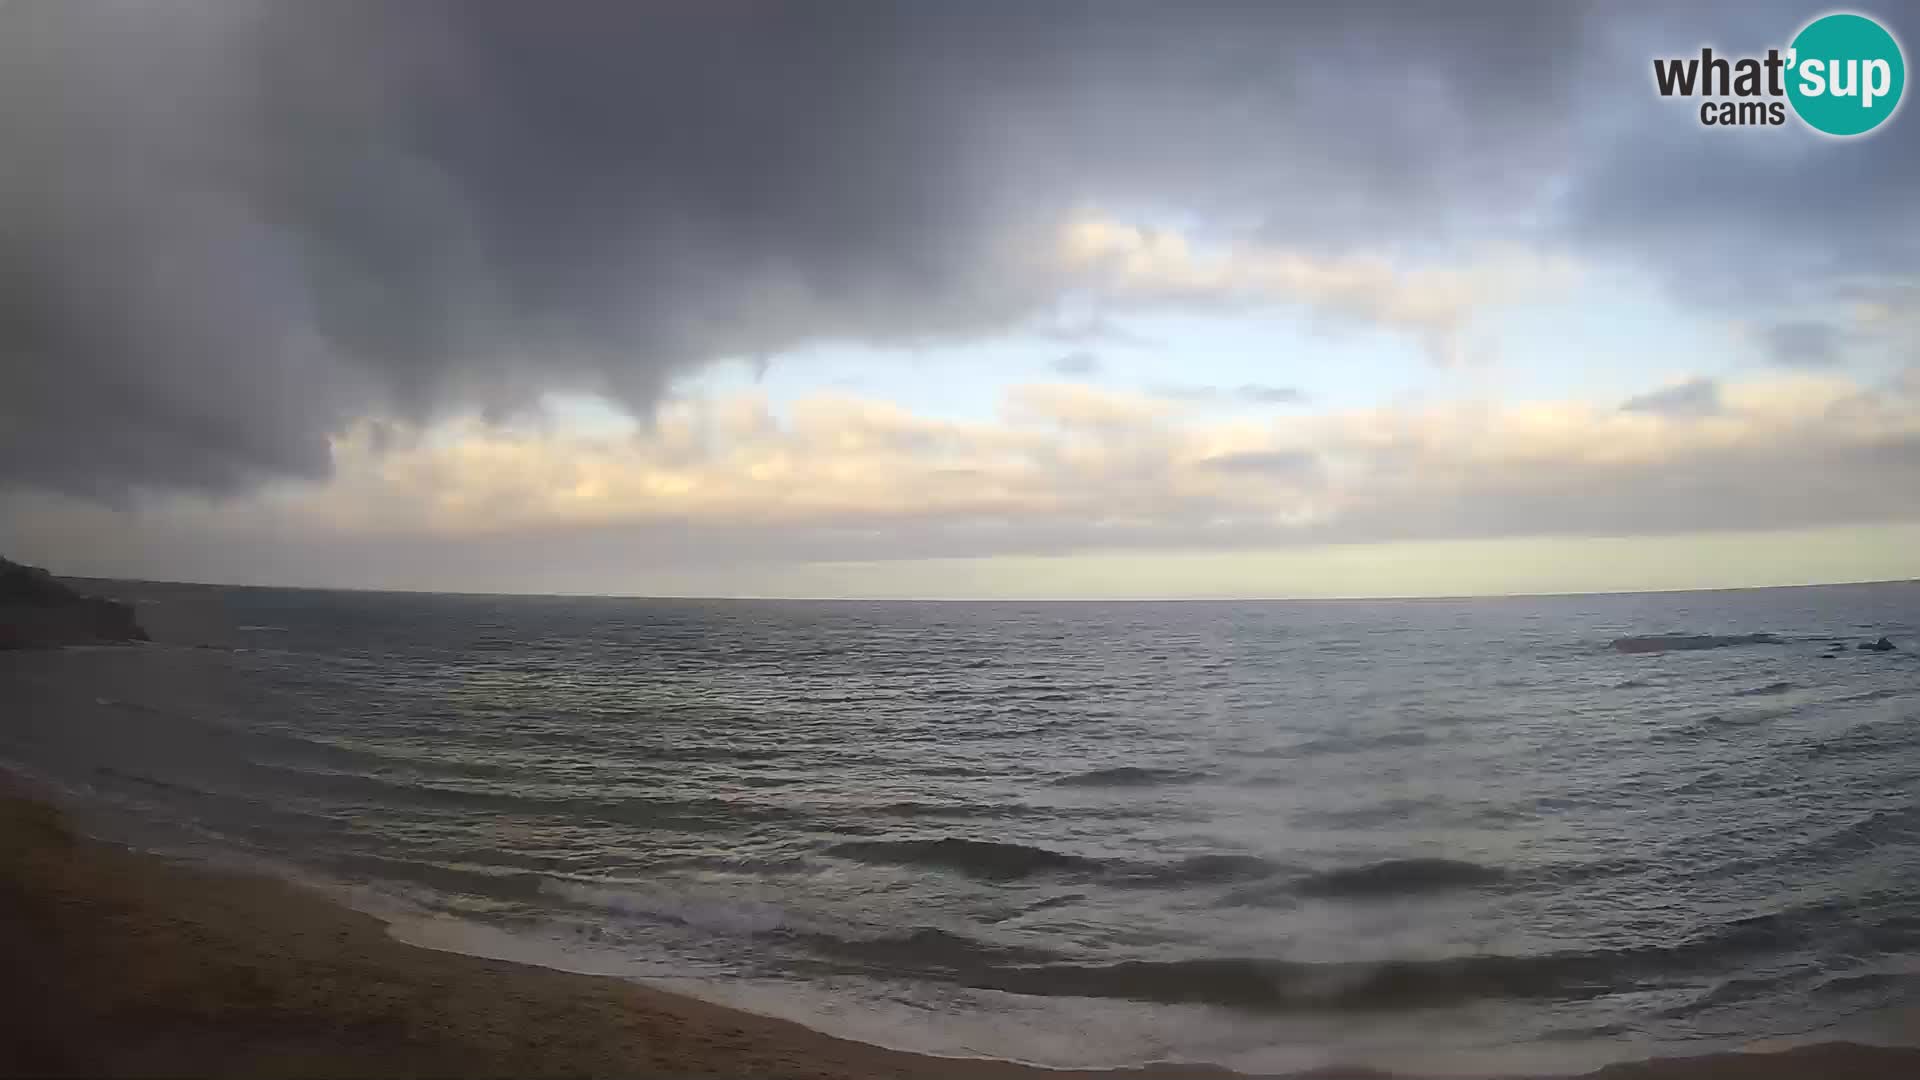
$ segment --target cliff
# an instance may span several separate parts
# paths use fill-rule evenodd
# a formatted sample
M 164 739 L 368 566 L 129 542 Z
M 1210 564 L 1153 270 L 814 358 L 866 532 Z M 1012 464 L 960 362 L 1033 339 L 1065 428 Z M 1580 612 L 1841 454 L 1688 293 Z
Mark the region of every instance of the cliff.
M 43 569 L 17 564 L 0 557 L 0 650 L 149 640 L 147 635 L 137 622 L 129 605 L 103 598 L 84 595 L 61 583 Z

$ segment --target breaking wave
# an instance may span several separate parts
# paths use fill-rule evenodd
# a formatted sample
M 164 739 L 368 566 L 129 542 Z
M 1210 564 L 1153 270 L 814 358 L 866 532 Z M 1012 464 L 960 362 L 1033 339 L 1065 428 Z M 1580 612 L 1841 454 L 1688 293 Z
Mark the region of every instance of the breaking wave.
M 1297 883 L 1297 891 L 1306 896 L 1337 898 L 1385 897 L 1473 887 L 1501 882 L 1508 876 L 1504 870 L 1468 862 L 1439 858 L 1409 858 L 1387 860 L 1362 866 L 1333 869 L 1306 877 Z
M 1388 960 L 1376 963 L 1308 963 L 1249 956 L 1094 964 L 1074 961 L 1049 950 L 985 942 L 947 930 L 920 928 L 902 934 L 852 940 L 818 936 L 808 941 L 821 953 L 856 963 L 863 971 L 890 973 L 912 971 L 973 988 L 1044 997 L 1089 997 L 1166 1004 L 1211 1005 L 1265 1013 L 1391 1011 L 1443 1006 L 1470 1000 L 1582 1000 L 1656 987 L 1677 978 L 1719 968 L 1746 955 L 1778 946 L 1793 933 L 1790 923 L 1779 915 L 1730 922 L 1719 933 L 1671 947 L 1557 952 L 1530 956 L 1482 954 L 1445 958 Z
M 1093 858 L 1021 844 L 945 837 L 897 840 L 853 841 L 838 843 L 824 849 L 828 855 L 871 864 L 922 867 L 951 871 L 985 881 L 1011 881 L 1048 873 L 1065 873 L 1097 877 L 1111 884 L 1157 887 L 1231 882 L 1270 877 L 1284 868 L 1256 855 L 1227 853 L 1200 854 L 1164 862 Z
M 1771 683 L 1734 692 L 1732 696 L 1739 697 L 1773 696 L 1790 692 L 1800 688 L 1797 684 L 1785 681 L 1777 681 Z

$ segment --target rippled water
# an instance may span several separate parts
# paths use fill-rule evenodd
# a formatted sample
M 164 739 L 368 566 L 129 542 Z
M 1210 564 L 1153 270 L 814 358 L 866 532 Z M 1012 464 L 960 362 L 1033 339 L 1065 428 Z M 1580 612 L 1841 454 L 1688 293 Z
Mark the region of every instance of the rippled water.
M 1333 1061 L 1522 1067 L 1715 1047 L 1721 1039 L 1800 1034 L 1917 998 L 1920 969 L 1920 585 L 1661 595 L 1416 602 L 955 604 L 503 598 L 126 585 L 160 642 L 150 647 L 0 655 L 0 693 L 18 706 L 0 729 L 0 757 L 82 796 L 108 827 L 153 845 L 292 867 L 390 915 L 415 941 L 640 978 L 893 1045 L 1076 1065 L 1187 1058 L 1269 1070 Z M 1618 635 L 1778 633 L 1781 643 L 1631 656 L 1607 648 Z M 1884 634 L 1905 646 L 1889 655 L 1830 649 Z

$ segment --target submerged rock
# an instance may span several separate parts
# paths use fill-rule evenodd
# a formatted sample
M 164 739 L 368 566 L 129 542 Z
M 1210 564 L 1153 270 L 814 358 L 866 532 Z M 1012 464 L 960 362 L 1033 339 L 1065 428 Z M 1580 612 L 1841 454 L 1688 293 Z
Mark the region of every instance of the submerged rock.
M 1611 642 L 1612 649 L 1624 653 L 1644 653 L 1710 649 L 1759 644 L 1780 644 L 1778 637 L 1768 633 L 1741 635 L 1667 635 L 1624 637 Z
M 129 605 L 105 598 L 89 596 L 73 590 L 42 569 L 15 563 L 0 557 L 0 649 L 52 648 L 67 645 L 149 640 L 145 630 L 139 626 Z

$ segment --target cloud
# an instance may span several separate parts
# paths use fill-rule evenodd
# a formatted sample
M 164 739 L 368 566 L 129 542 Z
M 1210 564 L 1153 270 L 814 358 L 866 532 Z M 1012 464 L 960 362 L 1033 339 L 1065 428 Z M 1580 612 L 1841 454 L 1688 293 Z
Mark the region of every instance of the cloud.
M 1770 315 L 1784 305 L 1828 302 L 1862 274 L 1910 273 L 1920 257 L 1920 208 L 1903 194 L 1920 184 L 1920 147 L 1907 116 L 1869 138 L 1840 141 L 1827 138 L 1790 119 L 1783 128 L 1721 130 L 1716 138 L 1698 123 L 1691 104 L 1658 97 L 1646 82 L 1650 57 L 1687 55 L 1709 42 L 1722 55 L 1747 55 L 1782 46 L 1810 17 L 1806 4 L 1766 1 L 1634 8 L 1611 28 L 1612 51 L 1602 62 L 1617 93 L 1609 102 L 1595 102 L 1573 122 L 1581 137 L 1564 162 L 1563 186 L 1546 218 L 1548 232 L 1598 262 L 1618 262 L 1659 278 L 1679 298 L 1746 317 Z M 1920 26 L 1920 7 L 1909 2 L 1879 5 L 1873 12 L 1898 28 Z
M 1243 400 L 1258 404 L 1301 404 L 1308 400 L 1308 396 L 1298 388 L 1263 384 L 1243 384 L 1235 389 L 1235 394 Z
M 885 402 L 821 395 L 778 410 L 757 394 L 670 404 L 653 427 L 629 438 L 463 420 L 378 452 L 364 429 L 336 441 L 337 473 L 325 486 L 281 489 L 244 503 L 170 499 L 118 513 L 14 499 L 0 541 L 74 558 L 120 558 L 121 573 L 162 565 L 177 576 L 226 576 L 282 558 L 286 577 L 391 584 L 484 585 L 487 572 L 529 583 L 560 553 L 615 580 L 636 569 L 1058 554 L 1089 551 L 1250 550 L 1313 545 L 1556 536 L 1657 536 L 1712 530 L 1766 530 L 1920 522 L 1920 380 L 1871 385 L 1829 376 L 1776 374 L 1720 383 L 1713 416 L 1607 408 L 1574 401 L 1458 402 L 1252 418 L 1211 416 L 1149 396 L 1069 383 L 1012 388 L 1000 419 L 965 423 L 924 416 Z
M 1465 333 L 1475 313 L 1485 308 L 1535 297 L 1574 276 L 1568 261 L 1512 253 L 1465 269 L 1405 269 L 1384 258 L 1360 255 L 1325 257 L 1304 251 L 1247 246 L 1218 252 L 1200 252 L 1179 232 L 1128 225 L 1099 218 L 1085 218 L 1066 227 L 1061 238 L 1062 257 L 1073 270 L 1099 287 L 1138 303 L 1293 304 L 1327 320 L 1376 326 L 1410 334 L 1441 366 L 1457 366 L 1469 360 Z
M 1099 357 L 1090 351 L 1077 350 L 1057 358 L 1051 365 L 1053 371 L 1058 374 L 1072 376 L 1080 376 L 1097 374 L 1103 368 Z
M 1621 405 L 1622 411 L 1646 413 L 1677 417 L 1701 417 L 1715 415 L 1721 411 L 1720 387 L 1717 381 L 1709 378 L 1697 377 L 1631 398 Z
M 1025 328 L 1025 332 L 1033 336 L 1073 346 L 1083 347 L 1093 345 L 1132 347 L 1149 347 L 1158 344 L 1155 340 L 1128 329 L 1110 315 L 1098 312 L 1078 317 L 1051 317 Z
M 1258 405 L 1295 405 L 1310 400 L 1305 392 L 1295 387 L 1248 383 L 1235 387 L 1172 384 L 1154 387 L 1151 393 L 1169 400 L 1197 404 L 1225 404 L 1240 403 Z
M 1889 276 L 1850 282 L 1838 289 L 1836 297 L 1851 317 L 1843 323 L 1842 342 L 1858 353 L 1903 367 L 1910 373 L 1920 367 L 1920 280 L 1901 276 Z
M 563 537 L 605 557 L 678 561 L 1076 550 L 1101 545 L 1292 543 L 1912 519 L 1916 476 L 1911 381 L 1873 389 L 1838 380 L 1697 381 L 1640 395 L 1619 408 L 1535 402 L 1252 416 L 1194 405 L 1298 403 L 1284 384 L 1130 395 L 1069 386 L 1015 388 L 995 421 L 960 425 L 857 399 L 675 401 L 667 391 L 702 366 L 848 342 L 899 346 L 1033 332 L 1077 351 L 1137 344 L 1133 314 L 1287 308 L 1335 328 L 1386 330 L 1452 367 L 1484 357 L 1477 324 L 1596 265 L 1659 276 L 1681 298 L 1763 323 L 1783 300 L 1856 300 L 1899 358 L 1916 357 L 1905 292 L 1849 293 L 1861 275 L 1896 281 L 1920 260 L 1920 142 L 1897 130 L 1840 146 L 1794 130 L 1710 136 L 1645 90 L 1646 59 L 1713 40 L 1728 48 L 1775 44 L 1805 12 L 1782 7 L 1534 4 L 771 6 L 725 0 L 684 8 L 602 3 L 183 0 L 165 5 L 0 4 L 0 485 L 0 516 L 57 534 L 211 560 L 327 536 L 345 559 L 487 560 Z M 633 439 L 537 431 L 529 413 L 551 391 L 601 395 L 649 421 Z M 1805 366 L 1833 351 L 1802 327 L 1773 342 Z M 45 491 L 114 501 L 122 510 L 65 511 Z M 204 504 L 176 493 L 255 493 L 243 503 Z
M 1053 233 L 1083 206 L 1169 207 L 1233 221 L 1306 262 L 1248 266 L 1266 289 L 1347 317 L 1383 319 L 1439 341 L 1461 312 L 1447 279 L 1389 272 L 1345 257 L 1345 249 L 1433 239 L 1541 189 L 1585 60 L 1587 13 L 1555 5 L 1489 4 L 1445 12 L 1388 4 L 1263 9 L 1236 4 L 786 8 L 725 0 L 691 10 L 594 2 L 552 8 L 493 0 L 307 3 L 290 0 L 185 0 L 165 5 L 1 4 L 0 16 L 0 483 L 123 499 L 138 489 L 244 490 L 281 478 L 326 476 L 333 436 L 370 417 L 412 424 L 474 411 L 510 419 L 548 391 L 601 393 L 646 417 L 678 377 L 716 359 L 762 357 L 820 342 L 908 343 L 992 335 L 1045 316 L 1074 285 L 1051 258 Z
M 1840 361 L 1839 349 L 1842 337 L 1840 330 L 1829 323 L 1813 321 L 1789 321 L 1772 324 L 1763 331 L 1763 339 L 1770 361 L 1784 367 L 1821 368 L 1833 366 Z
M 0 302 L 1 479 L 98 493 L 137 484 L 233 489 L 270 474 L 325 475 L 329 435 L 370 414 L 420 420 L 472 407 L 507 416 L 551 389 L 601 392 L 646 413 L 675 374 L 718 358 L 760 356 L 815 339 L 911 340 L 1005 326 L 1048 295 L 1022 278 L 1024 215 L 991 180 L 988 113 L 951 79 L 984 48 L 1029 66 L 1013 27 L 982 20 L 977 45 L 947 50 L 934 23 L 771 11 L 725 4 L 686 14 L 588 2 L 559 17 L 514 4 L 241 3 L 105 8 L 27 4 L 0 8 L 0 220 L 7 299 Z
M 1198 464 L 1204 468 L 1249 475 L 1310 476 L 1318 471 L 1320 464 L 1319 458 L 1310 450 L 1282 450 L 1241 451 L 1202 459 Z

